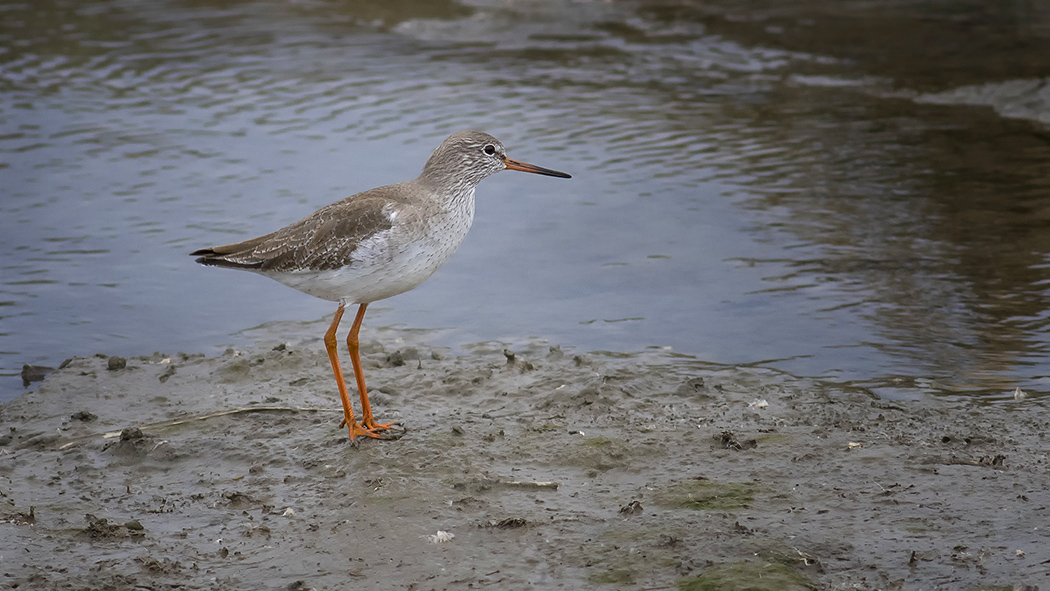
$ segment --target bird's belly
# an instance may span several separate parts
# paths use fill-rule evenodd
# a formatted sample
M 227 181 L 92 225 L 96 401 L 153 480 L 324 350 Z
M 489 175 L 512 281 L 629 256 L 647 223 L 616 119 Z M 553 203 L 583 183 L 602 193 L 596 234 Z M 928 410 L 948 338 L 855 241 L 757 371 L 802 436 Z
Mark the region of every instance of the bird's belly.
M 430 233 L 412 240 L 395 230 L 380 234 L 357 246 L 349 265 L 333 269 L 316 270 L 310 269 L 281 272 L 262 272 L 266 275 L 290 287 L 322 299 L 348 304 L 367 303 L 391 297 L 415 288 L 431 276 L 455 252 L 465 235 L 469 225 L 461 230 L 449 232 L 448 228 L 439 234 L 441 239 L 436 239 Z

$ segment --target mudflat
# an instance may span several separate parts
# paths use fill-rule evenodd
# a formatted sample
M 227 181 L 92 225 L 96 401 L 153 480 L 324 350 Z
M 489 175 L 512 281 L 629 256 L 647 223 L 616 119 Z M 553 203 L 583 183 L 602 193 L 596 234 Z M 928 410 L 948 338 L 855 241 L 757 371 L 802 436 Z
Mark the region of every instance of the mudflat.
M 118 360 L 99 355 L 72 359 L 30 391 L 0 409 L 0 587 L 24 589 L 688 589 L 1050 589 L 1050 420 L 1044 399 L 984 400 L 917 395 L 913 400 L 883 400 L 869 392 L 758 368 L 717 365 L 656 348 L 639 353 L 577 352 L 538 340 L 479 344 L 455 354 L 429 346 L 417 332 L 385 329 L 362 334 L 362 350 L 377 420 L 399 420 L 407 429 L 398 441 L 349 441 L 321 339 L 269 342 L 215 356 L 157 354 Z

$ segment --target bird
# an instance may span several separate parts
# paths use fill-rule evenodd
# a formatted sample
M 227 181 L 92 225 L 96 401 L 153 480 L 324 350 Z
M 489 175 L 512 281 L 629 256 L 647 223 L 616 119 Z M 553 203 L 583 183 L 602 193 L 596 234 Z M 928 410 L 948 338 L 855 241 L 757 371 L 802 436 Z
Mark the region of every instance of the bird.
M 323 340 L 334 373 L 350 442 L 361 436 L 378 439 L 394 439 L 396 422 L 378 423 L 373 416 L 360 360 L 359 333 L 368 305 L 413 289 L 430 277 L 459 248 L 474 220 L 476 186 L 486 177 L 506 169 L 561 178 L 573 178 L 566 173 L 510 159 L 502 142 L 482 131 L 468 130 L 451 134 L 431 155 L 416 179 L 360 192 L 328 205 L 302 219 L 266 235 L 232 244 L 200 249 L 191 253 L 201 265 L 253 271 L 310 295 L 339 304 Z M 361 422 L 356 421 L 339 361 L 336 335 L 346 306 L 359 306 L 346 340 L 361 404 Z

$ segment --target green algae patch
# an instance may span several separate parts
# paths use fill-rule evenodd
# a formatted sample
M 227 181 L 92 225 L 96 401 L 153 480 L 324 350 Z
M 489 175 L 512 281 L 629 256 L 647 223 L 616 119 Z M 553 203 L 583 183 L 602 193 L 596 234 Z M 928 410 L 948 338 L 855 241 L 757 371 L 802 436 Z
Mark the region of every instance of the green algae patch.
M 637 574 L 633 569 L 620 568 L 593 574 L 588 577 L 589 581 L 596 584 L 633 585 L 636 581 Z
M 702 479 L 696 479 L 674 484 L 656 492 L 653 496 L 654 503 L 669 508 L 681 508 L 697 510 L 734 510 L 748 507 L 753 500 L 756 487 L 754 483 L 742 482 L 719 482 Z
M 618 527 L 614 527 L 603 533 L 591 543 L 580 545 L 576 551 L 566 557 L 570 563 L 589 568 L 588 582 L 597 585 L 610 585 L 620 588 L 632 586 L 650 580 L 654 571 L 666 570 L 670 571 L 681 565 L 682 561 L 680 554 L 684 547 L 667 539 L 678 540 L 690 534 L 690 528 L 671 529 L 672 535 L 668 535 L 668 528 L 647 528 L 621 523 Z
M 678 581 L 678 591 L 812 591 L 817 588 L 815 584 L 786 565 L 778 563 L 754 562 L 743 561 L 718 565 L 705 570 L 699 577 Z
M 628 466 L 632 458 L 631 449 L 625 440 L 600 436 L 586 439 L 564 452 L 561 456 L 561 460 L 565 464 L 595 471 L 602 472 L 616 468 L 624 468 Z

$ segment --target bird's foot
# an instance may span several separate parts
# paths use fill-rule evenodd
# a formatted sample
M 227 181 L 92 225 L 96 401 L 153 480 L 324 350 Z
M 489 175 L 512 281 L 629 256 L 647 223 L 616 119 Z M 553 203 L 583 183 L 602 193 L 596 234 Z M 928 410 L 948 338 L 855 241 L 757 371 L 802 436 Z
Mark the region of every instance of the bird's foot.
M 383 440 L 397 440 L 404 436 L 407 432 L 407 428 L 397 422 L 392 422 L 383 424 L 376 424 L 371 428 L 375 438 Z
M 400 439 L 408 431 L 400 423 L 395 421 L 381 424 L 376 422 L 373 416 L 369 415 L 362 418 L 362 427 L 372 433 L 371 437 L 384 440 L 393 440 Z
M 359 425 L 355 420 L 349 430 L 350 433 L 349 438 L 353 442 L 357 436 L 362 436 L 382 440 L 394 440 L 399 439 L 408 431 L 399 422 L 391 422 L 383 424 L 378 424 L 370 417 L 367 419 L 363 419 Z M 340 425 L 340 427 L 347 425 L 345 418 Z

